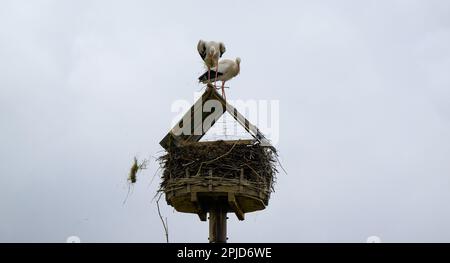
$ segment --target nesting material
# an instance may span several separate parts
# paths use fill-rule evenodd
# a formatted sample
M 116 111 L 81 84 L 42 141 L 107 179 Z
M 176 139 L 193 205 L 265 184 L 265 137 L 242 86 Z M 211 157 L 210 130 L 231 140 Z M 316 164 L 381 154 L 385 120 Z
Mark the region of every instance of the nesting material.
M 198 142 L 176 147 L 168 148 L 166 153 L 158 159 L 163 170 L 162 174 L 161 191 L 165 191 L 170 186 L 172 188 L 177 181 L 181 182 L 190 179 L 190 183 L 200 184 L 213 175 L 215 178 L 220 177 L 224 183 L 228 183 L 233 184 L 234 180 L 238 181 L 242 175 L 246 175 L 244 179 L 250 182 L 255 186 L 269 190 L 269 192 L 273 191 L 275 179 L 275 174 L 278 172 L 276 168 L 276 153 L 273 147 L 266 147 L 252 141 L 240 141 L 233 141 Z
M 136 157 L 134 157 L 133 164 L 130 169 L 129 175 L 127 180 L 133 184 L 136 183 L 137 179 L 137 173 L 141 170 L 147 169 L 147 166 L 148 160 L 143 160 L 139 165 L 138 160 Z

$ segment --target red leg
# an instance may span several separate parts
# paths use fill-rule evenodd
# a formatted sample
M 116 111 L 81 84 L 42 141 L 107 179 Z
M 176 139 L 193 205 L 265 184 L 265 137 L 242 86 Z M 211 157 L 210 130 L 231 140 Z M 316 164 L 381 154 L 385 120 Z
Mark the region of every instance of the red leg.
M 222 89 L 221 87 L 222 91 L 222 95 L 225 100 L 226 100 L 226 97 L 224 87 L 225 81 L 222 81 Z
M 217 89 L 216 83 L 218 75 L 218 67 L 219 69 L 218 64 L 218 59 L 217 61 L 216 74 L 215 73 L 214 87 Z
M 210 75 L 211 75 L 210 71 L 210 67 L 208 67 L 208 83 L 210 83 Z

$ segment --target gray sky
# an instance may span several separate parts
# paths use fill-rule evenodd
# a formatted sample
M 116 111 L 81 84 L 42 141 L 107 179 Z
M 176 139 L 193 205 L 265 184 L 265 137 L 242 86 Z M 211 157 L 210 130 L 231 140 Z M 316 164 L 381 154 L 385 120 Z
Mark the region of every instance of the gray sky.
M 217 6 L 208 1 L 31 1 L 3 0 L 0 7 L 0 242 L 64 242 L 68 236 L 77 235 L 84 242 L 164 242 L 163 230 L 152 199 L 160 180 L 150 181 L 158 166 L 153 162 L 141 176 L 125 206 L 121 204 L 127 193 L 126 179 L 133 155 L 144 157 L 160 154 L 159 140 L 165 135 L 175 114 L 170 108 L 173 101 L 183 99 L 192 100 L 193 93 L 201 89 L 195 78 L 204 70 L 195 47 L 199 39 L 224 41 L 227 46 L 226 58 L 242 57 L 241 74 L 230 82 L 229 99 L 272 99 L 280 101 L 280 141 L 277 146 L 288 174 L 280 174 L 269 207 L 264 211 L 247 215 L 246 221 L 240 222 L 231 214 L 228 227 L 230 242 L 364 242 L 370 236 L 377 235 L 385 242 L 450 242 L 450 1 L 393 1 L 227 1 Z M 171 242 L 207 242 L 208 225 L 194 215 L 177 213 L 164 204 L 163 213 L 168 216 Z

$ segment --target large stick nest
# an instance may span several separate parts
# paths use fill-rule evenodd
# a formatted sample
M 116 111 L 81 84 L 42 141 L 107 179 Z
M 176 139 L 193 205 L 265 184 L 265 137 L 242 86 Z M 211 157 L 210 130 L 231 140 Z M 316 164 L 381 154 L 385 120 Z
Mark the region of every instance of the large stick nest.
M 272 192 L 275 181 L 275 174 L 278 172 L 276 166 L 277 162 L 277 154 L 272 147 L 266 147 L 259 144 L 244 144 L 240 141 L 232 142 L 216 141 L 218 142 L 199 143 L 195 143 L 182 146 L 169 148 L 165 154 L 159 158 L 160 165 L 162 169 L 162 181 L 160 187 L 163 192 L 168 185 L 170 179 L 185 178 L 187 173 L 191 177 L 199 178 L 209 176 L 210 170 L 216 178 L 218 176 L 229 179 L 240 179 L 241 169 L 243 169 L 246 180 L 260 184 L 263 183 Z

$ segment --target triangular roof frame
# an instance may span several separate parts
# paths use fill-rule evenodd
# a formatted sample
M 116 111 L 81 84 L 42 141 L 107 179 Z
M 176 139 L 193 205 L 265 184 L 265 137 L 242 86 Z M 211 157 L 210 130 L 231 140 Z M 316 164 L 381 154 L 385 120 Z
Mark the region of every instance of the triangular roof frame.
M 219 94 L 211 84 L 208 84 L 207 88 L 203 94 L 183 117 L 167 134 L 161 141 L 160 145 L 167 150 L 171 145 L 180 146 L 185 144 L 199 141 L 215 123 L 213 121 L 212 126 L 205 130 L 204 129 L 203 121 L 214 113 L 217 113 L 217 109 L 211 112 L 204 112 L 203 109 L 206 102 L 210 100 L 217 100 L 222 107 L 220 115 L 215 117 L 215 121 L 226 112 L 227 112 L 258 142 L 263 146 L 272 147 L 269 141 L 259 130 L 256 126 L 252 124 Z M 190 135 L 186 135 L 181 132 L 181 130 L 184 125 L 184 119 L 191 123 L 191 131 Z M 202 116 L 201 121 L 197 120 L 194 117 L 197 110 L 201 110 Z M 199 132 L 193 132 L 195 131 L 201 131 Z

